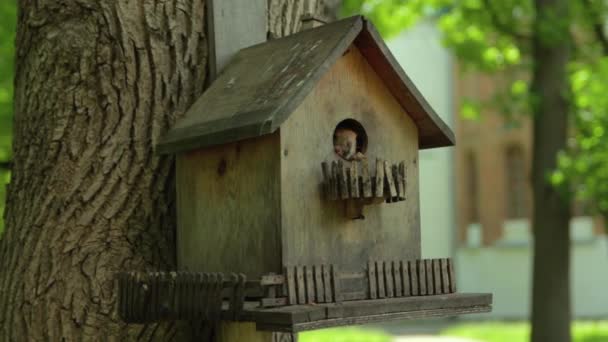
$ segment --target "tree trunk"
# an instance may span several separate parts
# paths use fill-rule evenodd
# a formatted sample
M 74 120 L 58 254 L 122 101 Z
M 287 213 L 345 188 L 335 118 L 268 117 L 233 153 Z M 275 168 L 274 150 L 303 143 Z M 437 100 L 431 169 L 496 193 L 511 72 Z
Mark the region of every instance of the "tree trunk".
M 536 342 L 567 342 L 571 340 L 570 327 L 571 312 L 570 299 L 570 255 L 569 234 L 570 208 L 569 204 L 548 181 L 548 174 L 556 168 L 557 153 L 566 148 L 569 105 L 568 93 L 569 85 L 566 69 L 570 53 L 570 35 L 568 29 L 568 0 L 535 0 L 536 13 L 535 34 L 533 42 L 533 75 L 532 86 L 534 114 L 533 122 L 534 128 L 532 178 L 534 198 L 534 208 L 533 219 L 534 241 L 532 320 L 532 328 L 531 341 Z
M 116 315 L 116 290 L 114 286 L 114 272 L 126 270 L 167 270 L 175 268 L 173 158 L 158 158 L 153 153 L 153 144 L 202 92 L 206 76 L 207 48 L 204 17 L 205 0 L 107 0 L 19 0 L 14 110 L 13 173 L 7 195 L 6 230 L 0 244 L 0 341 L 8 341 L 153 340 L 172 340 L 186 331 L 173 323 L 126 326 Z M 294 32 L 299 26 L 299 15 L 306 11 L 320 11 L 319 0 L 269 0 L 269 30 L 279 36 Z

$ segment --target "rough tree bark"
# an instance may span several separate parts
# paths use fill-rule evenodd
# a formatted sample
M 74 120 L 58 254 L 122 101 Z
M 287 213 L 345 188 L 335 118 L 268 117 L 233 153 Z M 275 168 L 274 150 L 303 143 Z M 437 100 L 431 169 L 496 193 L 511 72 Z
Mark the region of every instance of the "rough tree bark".
M 15 106 L 12 180 L 7 193 L 6 230 L 0 244 L 0 341 L 169 340 L 186 333 L 174 323 L 128 326 L 120 322 L 115 312 L 116 296 L 113 279 L 114 272 L 124 270 L 167 270 L 175 267 L 173 163 L 172 158 L 156 158 L 152 147 L 161 134 L 181 115 L 203 90 L 206 74 L 207 50 L 204 16 L 205 0 L 108 0 L 20 0 L 16 49 Z M 288 35 L 298 29 L 302 12 L 321 11 L 320 0 L 269 0 L 269 32 L 276 36 Z
M 566 68 L 570 55 L 570 39 L 568 17 L 568 0 L 535 0 L 536 17 L 533 44 L 533 72 L 532 91 L 535 97 L 533 104 L 534 108 L 533 175 L 534 212 L 533 217 L 534 239 L 532 323 L 532 342 L 569 342 L 571 338 L 570 331 L 571 308 L 570 303 L 570 261 L 569 222 L 571 216 L 569 202 L 560 196 L 556 189 L 548 182 L 547 174 L 556 168 L 556 157 L 558 152 L 566 148 L 569 105 L 568 94 L 569 85 Z

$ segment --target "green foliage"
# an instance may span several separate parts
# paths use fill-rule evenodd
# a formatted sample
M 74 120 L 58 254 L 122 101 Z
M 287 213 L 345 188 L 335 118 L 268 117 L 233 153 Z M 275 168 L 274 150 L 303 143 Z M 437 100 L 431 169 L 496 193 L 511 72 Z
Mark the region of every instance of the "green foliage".
M 393 339 L 387 334 L 382 332 L 366 329 L 352 328 L 335 328 L 304 332 L 299 334 L 299 341 L 304 342 L 389 342 Z
M 560 154 L 558 161 L 560 167 L 551 176 L 552 183 L 556 186 L 562 186 L 570 181 L 576 186 L 576 193 L 579 198 L 592 205 L 595 209 L 606 217 L 608 213 L 608 135 L 608 98 L 606 94 L 608 90 L 608 57 L 604 57 L 593 63 L 571 63 L 571 82 L 573 97 L 574 114 L 573 119 L 576 129 L 570 142 L 570 149 Z
M 451 327 L 441 332 L 441 335 L 468 338 L 483 342 L 523 342 L 529 340 L 530 326 L 528 323 L 518 322 L 485 322 L 483 323 L 473 323 L 459 324 Z M 608 341 L 608 321 L 590 321 L 586 322 L 575 322 L 572 324 L 573 342 L 593 342 Z
M 5 0 L 0 2 L 0 162 L 5 162 L 11 159 L 12 120 L 13 108 L 12 101 L 13 97 L 14 51 L 14 46 L 17 12 L 16 1 L 12 0 Z M 10 177 L 8 170 L 0 170 L 0 214 L 4 209 L 5 185 Z M 3 226 L 2 215 L 0 215 L 0 234 L 3 232 Z

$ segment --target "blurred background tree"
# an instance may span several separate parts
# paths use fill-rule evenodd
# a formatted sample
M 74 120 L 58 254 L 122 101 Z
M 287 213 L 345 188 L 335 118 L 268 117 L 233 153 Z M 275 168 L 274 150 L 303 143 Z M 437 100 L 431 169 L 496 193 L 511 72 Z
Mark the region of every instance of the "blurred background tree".
M 17 14 L 16 11 L 16 2 L 13 0 L 0 1 L 0 213 L 4 212 L 5 184 L 8 183 L 10 175 L 11 145 L 12 119 L 13 77 L 14 43 Z M 4 226 L 2 218 L 0 214 L 0 237 Z

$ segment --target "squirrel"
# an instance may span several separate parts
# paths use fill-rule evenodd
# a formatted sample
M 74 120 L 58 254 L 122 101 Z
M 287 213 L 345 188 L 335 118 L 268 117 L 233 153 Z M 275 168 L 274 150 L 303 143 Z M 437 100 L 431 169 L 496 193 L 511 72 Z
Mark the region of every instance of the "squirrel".
M 357 133 L 353 130 L 346 128 L 337 128 L 334 134 L 334 152 L 347 161 L 351 161 L 355 160 L 359 161 L 366 158 L 363 153 L 357 151 Z

